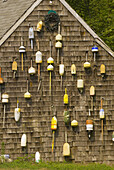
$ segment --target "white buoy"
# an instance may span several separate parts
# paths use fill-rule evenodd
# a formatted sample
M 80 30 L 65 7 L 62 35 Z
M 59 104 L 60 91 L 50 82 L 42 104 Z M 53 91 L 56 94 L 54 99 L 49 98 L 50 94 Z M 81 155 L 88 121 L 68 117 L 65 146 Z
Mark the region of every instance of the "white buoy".
M 18 122 L 20 118 L 20 114 L 21 110 L 19 107 L 19 101 L 17 99 L 17 108 L 15 108 L 14 113 L 14 117 L 16 122 Z
M 37 152 L 35 154 L 35 162 L 39 163 L 40 161 L 40 154 L 41 153 Z
M 21 138 L 21 147 L 26 147 L 27 139 L 26 134 L 23 134 Z

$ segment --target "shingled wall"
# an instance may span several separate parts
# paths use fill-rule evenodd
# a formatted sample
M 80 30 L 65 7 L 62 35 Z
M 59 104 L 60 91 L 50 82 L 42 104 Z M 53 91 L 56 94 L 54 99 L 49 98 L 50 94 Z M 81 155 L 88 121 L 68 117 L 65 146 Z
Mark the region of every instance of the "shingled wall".
M 0 48 L 0 65 L 2 69 L 2 74 L 5 83 L 2 86 L 2 93 L 6 92 L 10 95 L 9 102 L 6 107 L 6 115 L 5 128 L 2 128 L 3 120 L 3 105 L 0 100 L 0 149 L 3 141 L 5 144 L 5 153 L 10 155 L 10 157 L 14 159 L 20 156 L 23 156 L 28 153 L 28 155 L 33 154 L 38 150 L 41 154 L 41 159 L 44 161 L 64 161 L 63 152 L 63 145 L 65 142 L 65 128 L 67 128 L 68 138 L 68 142 L 71 148 L 71 156 L 67 159 L 74 162 L 100 162 L 112 164 L 114 160 L 114 144 L 112 140 L 112 133 L 114 129 L 114 58 L 107 53 L 100 45 L 95 43 L 94 39 L 76 19 L 58 0 L 54 0 L 53 6 L 50 6 L 48 1 L 44 0 L 25 20 L 4 43 Z M 61 78 L 59 74 L 59 66 L 57 63 L 57 52 L 55 48 L 55 37 L 58 32 L 51 33 L 46 31 L 45 25 L 39 35 L 36 30 L 37 21 L 41 20 L 44 21 L 44 18 L 51 9 L 56 11 L 60 17 L 61 25 L 61 33 L 63 37 L 63 47 L 60 53 L 60 58 L 63 57 L 65 68 L 65 73 L 63 76 L 63 88 L 61 88 Z M 30 66 L 30 59 L 33 58 L 33 65 L 37 70 L 37 65 L 35 62 L 35 54 L 37 51 L 37 38 L 40 43 L 40 50 L 43 54 L 43 62 L 41 65 L 41 75 L 42 81 L 40 90 L 37 91 L 38 88 L 37 73 L 33 76 L 28 75 L 27 71 Z M 90 85 L 95 85 L 96 93 L 94 100 L 94 111 L 92 114 L 92 118 L 94 122 L 94 130 L 92 138 L 89 141 L 86 130 L 86 120 L 88 115 L 88 111 L 91 105 L 90 90 Z M 67 91 L 69 96 L 69 102 L 68 109 L 70 112 L 70 121 L 74 119 L 73 114 L 73 110 L 75 111 L 77 122 L 78 120 L 79 125 L 78 129 L 73 130 L 71 126 L 65 127 L 63 114 L 65 107 L 63 101 L 65 87 L 67 87 Z M 49 45 L 50 37 L 52 40 L 52 56 L 54 59 L 54 70 L 52 73 L 52 97 L 49 96 L 49 73 L 47 70 L 47 60 L 50 55 L 50 49 Z M 52 156 L 51 149 L 52 139 L 51 120 L 54 112 L 56 112 L 58 123 L 58 128 L 55 134 L 55 142 L 54 159 Z M 103 107 L 105 111 L 104 132 L 104 141 L 102 144 L 101 135 L 101 122 L 99 117 L 100 103 L 101 97 L 103 97 Z M 24 71 L 21 70 L 21 58 L 19 52 L 19 48 L 21 44 L 21 37 L 23 37 L 24 45 L 26 48 L 26 54 L 24 57 Z M 30 41 L 28 37 L 28 33 L 29 25 L 34 27 L 35 32 L 34 47 L 33 52 L 30 47 Z M 21 118 L 17 124 L 14 119 L 14 110 L 16 107 L 16 101 L 18 97 L 19 102 L 19 106 L 21 109 Z M 91 71 L 87 73 L 84 69 L 83 65 L 85 61 L 85 52 L 88 51 L 88 60 L 91 64 Z M 13 73 L 11 67 L 12 67 L 13 57 L 17 57 L 18 69 L 15 80 L 13 78 Z M 83 94 L 80 94 L 77 88 L 77 81 L 81 77 L 84 81 L 84 90 Z M 32 95 L 31 99 L 26 100 L 23 95 L 26 91 L 26 81 L 28 76 L 29 82 L 29 91 Z M 27 148 L 23 150 L 21 147 L 21 137 L 23 133 L 27 133 Z M 91 48 L 95 45 L 97 45 L 99 49 L 98 55 L 95 63 L 94 64 Z M 105 63 L 106 69 L 106 76 L 103 80 L 100 71 L 100 65 Z M 77 73 L 73 80 L 71 73 L 71 64 L 76 64 Z

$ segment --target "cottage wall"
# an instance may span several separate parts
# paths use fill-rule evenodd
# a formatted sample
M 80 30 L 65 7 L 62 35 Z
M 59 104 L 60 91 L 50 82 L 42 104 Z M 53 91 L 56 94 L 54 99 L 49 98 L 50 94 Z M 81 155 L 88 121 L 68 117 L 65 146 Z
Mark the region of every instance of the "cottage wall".
M 0 147 L 2 153 L 2 142 L 5 142 L 5 153 L 10 155 L 11 158 L 16 159 L 17 157 L 34 154 L 38 150 L 41 154 L 41 159 L 44 161 L 64 161 L 63 152 L 63 145 L 65 142 L 65 131 L 67 128 L 68 143 L 70 144 L 71 152 L 71 156 L 67 159 L 74 162 L 94 162 L 113 163 L 114 159 L 114 144 L 112 140 L 112 133 L 114 130 L 114 60 L 99 44 L 95 43 L 94 39 L 76 19 L 58 0 L 54 0 L 53 6 L 50 6 L 48 1 L 44 0 L 24 21 L 4 43 L 0 48 L 0 65 L 2 69 L 2 76 L 5 84 L 1 85 L 1 93 L 5 92 L 9 94 L 9 102 L 6 106 L 6 113 L 5 126 L 3 129 L 3 118 L 4 106 L 0 100 Z M 63 62 L 65 66 L 65 72 L 63 76 L 63 87 L 61 87 L 61 78 L 59 74 L 59 64 L 57 64 L 57 51 L 55 47 L 55 36 L 57 35 L 57 31 L 53 32 L 48 32 L 44 26 L 41 32 L 37 33 L 36 28 L 38 21 L 42 20 L 43 21 L 49 10 L 55 10 L 60 17 L 61 25 L 61 33 L 63 37 L 63 47 L 60 51 L 60 63 L 63 56 Z M 33 65 L 37 70 L 37 65 L 35 62 L 35 54 L 38 50 L 36 41 L 39 40 L 40 50 L 43 54 L 43 61 L 41 65 L 41 86 L 38 92 L 38 80 L 37 73 L 33 76 L 28 75 L 28 69 L 30 65 L 31 56 L 33 60 Z M 91 85 L 95 86 L 96 92 L 94 99 L 94 111 L 91 116 L 94 122 L 94 129 L 93 134 L 90 140 L 88 138 L 86 128 L 86 121 L 91 104 L 90 89 Z M 63 101 L 65 86 L 67 89 L 69 100 L 68 109 L 70 113 L 70 121 L 74 120 L 73 110 L 79 125 L 77 129 L 72 129 L 71 125 L 65 126 L 63 114 L 65 107 Z M 49 97 L 49 73 L 47 70 L 47 60 L 50 55 L 50 38 L 52 41 L 52 56 L 54 59 L 54 69 L 52 73 L 52 95 Z M 52 139 L 51 120 L 55 112 L 58 122 L 58 127 L 55 136 L 55 146 L 54 153 L 52 156 L 51 149 Z M 104 140 L 102 143 L 101 125 L 101 121 L 99 117 L 100 103 L 101 97 L 103 97 L 103 107 L 105 112 L 104 129 Z M 26 53 L 24 57 L 24 71 L 21 70 L 21 58 L 19 52 L 19 48 L 21 44 L 21 37 L 23 37 L 24 45 L 26 48 Z M 34 46 L 34 50 L 31 50 L 28 35 L 29 26 L 33 26 L 35 31 Z M 14 110 L 16 107 L 16 100 L 19 99 L 19 106 L 21 109 L 21 120 L 16 124 L 14 117 Z M 12 64 L 14 56 L 17 59 L 18 69 L 15 80 L 13 78 Z M 84 80 L 84 90 L 82 94 L 80 94 L 77 88 L 77 80 L 81 78 Z M 91 71 L 86 72 L 83 65 L 86 60 L 85 55 L 86 50 L 88 53 L 88 60 L 91 64 Z M 26 83 L 27 77 L 29 80 L 29 91 L 32 95 L 31 99 L 25 99 L 24 94 L 26 91 Z M 91 49 L 94 45 L 98 46 L 99 51 L 95 63 L 93 60 L 93 55 Z M 24 150 L 21 146 L 21 137 L 24 132 L 27 136 L 27 146 Z M 106 77 L 103 79 L 100 73 L 100 65 L 105 63 L 106 69 Z M 71 73 L 71 66 L 74 62 L 76 66 L 76 74 L 73 79 Z

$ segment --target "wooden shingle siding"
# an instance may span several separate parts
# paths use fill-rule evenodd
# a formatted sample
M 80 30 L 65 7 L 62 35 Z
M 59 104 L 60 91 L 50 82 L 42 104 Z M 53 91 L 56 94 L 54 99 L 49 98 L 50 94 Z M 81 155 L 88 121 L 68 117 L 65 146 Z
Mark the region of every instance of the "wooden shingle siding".
M 58 125 L 57 131 L 55 133 L 55 152 L 54 150 L 55 157 L 54 161 L 64 161 L 63 152 L 63 145 L 65 142 L 65 127 L 63 114 L 65 107 L 63 101 L 65 87 L 67 87 L 67 91 L 69 98 L 69 102 L 68 109 L 70 113 L 70 121 L 74 120 L 73 109 L 75 109 L 76 120 L 78 121 L 79 127 L 74 131 L 70 125 L 67 127 L 68 137 L 68 142 L 71 148 L 71 155 L 68 160 L 79 163 L 82 162 L 95 162 L 112 164 L 114 160 L 114 144 L 112 140 L 112 133 L 114 130 L 114 58 L 97 43 L 96 43 L 94 38 L 83 26 L 63 5 L 59 0 L 54 0 L 54 6 L 49 6 L 49 2 L 47 0 L 43 0 L 17 28 L 0 47 L 0 66 L 2 69 L 2 76 L 5 82 L 2 86 L 2 93 L 6 92 L 10 95 L 9 102 L 6 106 L 6 111 L 5 128 L 2 128 L 3 114 L 3 105 L 0 100 L 0 148 L 3 141 L 5 144 L 5 154 L 9 154 L 11 158 L 15 159 L 22 156 L 33 154 L 38 150 L 41 154 L 41 159 L 44 161 L 53 161 L 51 150 L 52 138 L 51 121 L 54 111 L 57 115 Z M 57 63 L 57 51 L 55 48 L 55 37 L 58 32 L 51 33 L 46 31 L 45 26 L 41 32 L 42 33 L 37 33 L 36 28 L 37 22 L 44 19 L 50 9 L 55 10 L 60 17 L 61 25 L 61 33 L 63 37 L 63 47 L 60 51 L 60 60 L 62 56 L 65 67 L 65 72 L 63 76 L 63 86 L 61 89 L 61 78 L 59 74 L 59 66 Z M 37 71 L 37 65 L 35 62 L 35 54 L 37 51 L 37 39 L 39 40 L 40 50 L 43 55 L 43 61 L 41 65 L 41 75 L 42 81 L 40 90 L 37 93 L 38 83 L 37 73 L 33 76 L 28 75 L 28 69 L 30 66 L 30 59 L 33 58 L 33 66 Z M 89 141 L 86 130 L 86 120 L 88 116 L 89 109 L 91 105 L 90 88 L 93 84 L 96 90 L 96 94 L 94 98 L 94 113 L 91 114 L 94 122 L 94 129 L 92 138 Z M 50 37 L 52 40 L 52 56 L 54 59 L 54 69 L 52 73 L 52 97 L 49 96 L 49 73 L 47 70 L 47 60 L 50 55 L 50 49 L 49 45 Z M 103 106 L 105 112 L 104 131 L 104 142 L 102 145 L 101 130 L 101 121 L 99 117 L 100 103 L 101 97 L 104 97 Z M 24 56 L 24 71 L 21 70 L 21 57 L 19 53 L 19 48 L 21 44 L 21 37 L 23 37 L 26 53 Z M 34 27 L 35 32 L 34 47 L 33 52 L 30 47 L 30 41 L 28 36 L 29 24 Z M 19 106 L 21 109 L 21 118 L 17 124 L 14 119 L 14 110 L 17 104 L 16 101 L 17 97 L 19 101 Z M 83 65 L 86 60 L 85 55 L 86 50 L 88 53 L 88 60 L 91 64 L 91 70 L 88 74 L 84 69 Z M 15 56 L 17 60 L 18 68 L 16 75 L 17 79 L 13 79 L 12 63 Z M 80 94 L 77 88 L 77 80 L 81 78 L 84 80 L 84 90 L 83 94 Z M 92 50 L 93 44 L 97 46 L 99 50 L 96 60 L 96 66 L 94 66 Z M 21 137 L 24 132 L 27 136 L 27 148 L 22 151 L 21 144 Z M 29 91 L 32 95 L 31 99 L 25 99 L 24 94 L 27 90 L 26 85 L 27 87 L 26 79 L 29 78 Z M 102 64 L 106 65 L 106 78 L 102 79 L 100 72 L 100 65 Z M 75 63 L 77 72 L 73 79 L 71 72 L 71 64 Z M 52 112 L 51 108 L 52 104 L 54 107 Z

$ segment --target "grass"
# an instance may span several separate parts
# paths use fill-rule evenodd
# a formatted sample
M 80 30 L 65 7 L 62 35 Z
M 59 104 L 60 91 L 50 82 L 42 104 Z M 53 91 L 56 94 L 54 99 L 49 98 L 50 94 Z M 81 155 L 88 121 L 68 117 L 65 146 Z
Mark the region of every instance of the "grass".
M 45 162 L 35 163 L 30 157 L 28 161 L 28 158 L 18 158 L 18 159 L 14 161 L 11 163 L 0 163 L 0 170 L 23 170 L 21 169 L 26 170 L 36 170 L 34 169 L 39 170 L 114 170 L 114 164 L 113 166 L 109 166 L 104 164 L 98 164 L 94 163 L 86 164 L 78 164 L 63 162 L 64 163 L 52 162 L 43 163 Z

